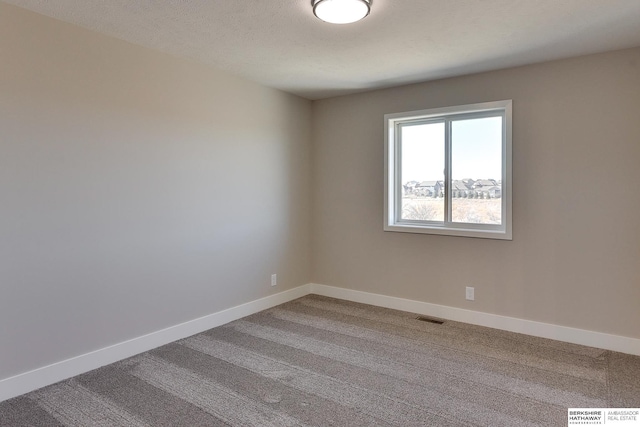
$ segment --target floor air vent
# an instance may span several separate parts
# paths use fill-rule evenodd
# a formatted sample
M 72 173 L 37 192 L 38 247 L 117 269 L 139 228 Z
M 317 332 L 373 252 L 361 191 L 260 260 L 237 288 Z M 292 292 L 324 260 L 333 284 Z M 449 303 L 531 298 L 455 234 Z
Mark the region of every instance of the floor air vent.
M 417 320 L 430 323 L 441 325 L 445 322 L 444 321 L 437 319 L 428 317 L 420 316 L 416 318 L 418 319 Z

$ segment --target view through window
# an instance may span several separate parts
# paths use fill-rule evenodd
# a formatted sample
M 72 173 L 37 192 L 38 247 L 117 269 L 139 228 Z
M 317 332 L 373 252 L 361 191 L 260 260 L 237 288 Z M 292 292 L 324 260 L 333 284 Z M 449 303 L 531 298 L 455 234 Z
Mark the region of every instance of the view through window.
M 385 230 L 394 231 L 427 232 L 435 229 L 440 234 L 469 235 L 473 237 L 483 237 L 510 238 L 510 201 L 505 190 L 510 174 L 510 101 L 496 102 L 436 110 L 397 114 L 385 116 L 387 129 L 387 206 L 388 212 Z M 442 233 L 451 228 L 454 233 Z

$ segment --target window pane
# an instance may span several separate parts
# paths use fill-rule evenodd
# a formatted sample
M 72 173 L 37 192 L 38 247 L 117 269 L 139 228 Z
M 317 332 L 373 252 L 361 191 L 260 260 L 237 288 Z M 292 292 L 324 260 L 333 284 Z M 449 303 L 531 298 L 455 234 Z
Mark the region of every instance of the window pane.
M 460 223 L 489 224 L 501 224 L 502 171 L 502 117 L 490 117 L 474 119 L 453 121 L 451 130 L 452 180 L 452 221 Z
M 400 128 L 401 136 L 401 168 L 402 202 L 400 215 L 403 220 L 444 221 L 444 189 L 445 127 L 443 122 L 436 123 L 405 125 Z

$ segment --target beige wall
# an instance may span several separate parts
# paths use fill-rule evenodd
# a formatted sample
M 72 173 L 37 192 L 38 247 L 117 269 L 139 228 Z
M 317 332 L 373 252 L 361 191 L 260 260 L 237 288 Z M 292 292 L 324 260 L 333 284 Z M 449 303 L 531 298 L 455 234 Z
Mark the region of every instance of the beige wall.
M 634 49 L 317 101 L 313 107 L 313 227 L 312 280 L 318 283 L 630 337 L 640 337 L 640 49 Z M 505 99 L 513 99 L 513 225 L 513 241 L 383 232 L 383 114 Z M 465 301 L 464 286 L 475 286 L 476 302 Z
M 208 68 L 115 40 L 0 3 L 0 379 L 297 286 L 309 282 L 309 186 L 311 102 Z M 278 273 L 278 287 L 270 287 L 270 273 Z

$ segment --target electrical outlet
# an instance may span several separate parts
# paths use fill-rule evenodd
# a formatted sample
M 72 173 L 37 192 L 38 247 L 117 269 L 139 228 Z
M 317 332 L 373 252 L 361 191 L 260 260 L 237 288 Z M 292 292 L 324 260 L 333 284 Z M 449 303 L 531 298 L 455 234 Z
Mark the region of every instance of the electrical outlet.
M 474 287 L 466 287 L 466 300 L 474 301 L 475 297 L 474 296 Z
M 272 274 L 271 277 L 271 286 L 276 286 L 277 284 L 277 274 Z

